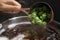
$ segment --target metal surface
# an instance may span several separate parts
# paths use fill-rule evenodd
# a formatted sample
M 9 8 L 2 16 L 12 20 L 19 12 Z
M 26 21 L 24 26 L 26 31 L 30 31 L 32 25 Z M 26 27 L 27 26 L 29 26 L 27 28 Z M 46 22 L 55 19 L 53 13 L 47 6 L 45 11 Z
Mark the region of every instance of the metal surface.
M 29 23 L 29 18 L 28 20 L 27 16 L 20 16 L 18 17 L 14 17 L 7 20 L 2 23 L 3 27 L 6 27 L 7 29 L 8 25 L 14 24 L 18 24 L 22 22 L 22 24 L 26 24 L 27 22 L 29 25 L 28 21 Z M 26 23 L 24 23 L 24 22 L 25 22 Z
M 30 19 L 29 21 L 28 16 L 17 16 L 19 17 L 14 17 L 7 20 L 2 23 L 3 28 L 4 27 L 7 27 L 8 25 L 15 24 L 16 25 L 17 24 L 21 24 L 19 23 L 24 24 L 31 24 Z M 50 25 L 54 28 L 57 28 L 59 31 L 60 27 L 60 23 L 54 20 L 48 25 Z
M 1 36 L 3 35 L 3 36 L 7 36 L 8 33 L 8 36 L 9 38 L 13 38 L 15 35 L 18 35 L 18 33 L 20 33 L 21 30 L 24 30 L 29 28 L 30 29 L 30 28 L 34 30 L 38 33 L 40 34 L 41 38 L 43 38 L 44 35 L 46 36 L 46 31 L 45 28 L 42 27 L 42 26 L 39 25 L 32 25 L 28 17 L 28 16 L 19 16 L 19 17 L 14 17 L 14 18 L 12 18 L 5 21 L 2 23 L 2 27 L 0 31 L 0 34 Z M 12 37 L 12 35 L 9 34 L 10 30 L 12 30 L 13 31 L 13 33 L 10 33 L 13 34 L 13 37 Z M 16 34 L 15 35 L 13 33 L 15 33 L 15 31 L 13 31 L 15 27 L 15 29 L 18 29 L 16 30 Z M 17 26 L 17 25 L 20 25 L 20 26 Z M 6 34 L 7 31 L 7 34 Z M 26 26 L 26 25 L 28 25 Z M 24 25 L 25 25 L 25 26 Z M 19 28 L 18 28 L 19 27 Z M 12 30 L 13 29 L 13 30 Z M 17 30 L 18 30 L 18 31 Z M 20 31 L 19 31 L 20 30 Z M 18 31 L 19 31 L 19 32 Z M 5 33 L 4 33 L 5 32 Z M 2 34 L 2 35 L 1 34 Z
M 4 36 L 3 34 L 5 34 L 5 33 L 3 33 L 5 31 L 5 32 L 8 32 L 8 38 L 9 36 L 12 38 L 9 33 L 10 31 L 8 31 L 14 29 L 14 28 L 17 29 L 16 25 L 21 25 L 22 26 L 22 23 L 23 25 L 30 25 L 30 26 L 28 26 L 30 28 L 32 27 L 37 32 L 39 31 L 41 33 L 42 32 L 42 34 L 45 34 L 45 32 L 46 32 L 47 35 L 44 36 L 49 36 L 49 37 L 47 37 L 47 39 L 49 38 L 49 39 L 51 39 L 51 36 L 54 36 L 53 38 L 53 40 L 57 38 L 54 38 L 54 37 L 57 37 L 53 35 L 58 35 L 58 38 L 60 36 L 60 30 L 59 27 L 60 27 L 60 23 L 56 22 L 56 21 L 53 21 L 49 25 L 47 25 L 47 31 L 45 31 L 45 29 L 42 27 L 41 26 L 37 26 L 35 25 L 33 26 L 33 25 L 32 26 L 30 20 L 28 19 L 28 16 L 19 16 L 19 17 L 14 17 L 7 20 L 2 23 L 2 28 L 0 29 L 0 34 L 2 34 Z M 23 29 L 22 30 L 28 27 L 23 27 Z M 20 32 L 16 31 L 17 33 L 20 33 Z M 18 29 L 21 30 L 21 28 Z M 14 33 L 14 30 L 12 34 Z M 51 35 L 50 33 L 52 33 Z M 6 36 L 7 34 L 5 35 Z M 39 29 L 37 30 L 37 29 Z M 48 31 L 50 31 L 48 32 Z M 51 32 L 49 33 L 49 32 Z M 16 27 L 16 28 L 15 27 Z M 3 33 L 3 34 L 2 34 Z M 57 33 L 57 34 L 56 34 Z M 16 34 L 17 35 L 17 34 Z M 13 36 L 14 36 L 14 35 Z M 50 35 L 50 36 L 49 35 Z M 50 38 L 49 37 L 50 37 Z

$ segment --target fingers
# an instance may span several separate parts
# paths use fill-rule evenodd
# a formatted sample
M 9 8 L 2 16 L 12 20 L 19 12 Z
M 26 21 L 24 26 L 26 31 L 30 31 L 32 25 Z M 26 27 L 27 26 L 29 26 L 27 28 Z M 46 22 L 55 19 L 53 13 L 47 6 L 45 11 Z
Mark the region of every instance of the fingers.
M 27 14 L 29 13 L 27 11 L 31 9 L 29 8 L 21 8 L 21 5 L 17 2 L 13 0 L 14 1 L 8 1 L 7 3 L 3 3 L 3 5 L 4 6 L 0 7 L 1 11 L 5 12 L 6 13 L 13 13 L 13 14 L 17 13 L 21 11 Z
M 21 6 L 17 1 L 13 1 L 11 2 L 17 6 Z
M 30 10 L 30 8 L 22 8 L 19 10 Z
M 23 12 L 28 15 L 28 12 L 24 10 L 20 10 Z
M 21 5 L 17 2 L 14 0 L 10 1 L 9 1 L 2 3 L 2 6 L 0 6 L 0 11 L 7 13 L 18 13 L 20 11 Z
M 29 12 L 30 8 L 21 8 L 20 11 L 21 11 L 28 15 L 28 10 Z
M 9 13 L 7 12 L 11 13 L 15 13 L 19 12 L 21 7 L 20 6 L 16 6 L 8 5 L 4 4 L 1 8 L 3 12 L 5 12 Z
M 8 1 L 4 4 L 6 5 L 13 6 L 19 6 L 21 9 L 21 4 L 16 1 L 12 0 L 13 1 Z
M 5 4 L 17 6 L 21 6 L 20 3 L 16 2 L 18 1 L 13 0 L 11 1 L 9 1 L 5 2 Z
M 16 14 L 20 12 L 18 11 L 3 11 L 4 13 L 8 13 L 13 14 L 11 13 Z M 28 13 L 26 10 L 20 10 L 23 12 L 28 15 L 29 11 Z

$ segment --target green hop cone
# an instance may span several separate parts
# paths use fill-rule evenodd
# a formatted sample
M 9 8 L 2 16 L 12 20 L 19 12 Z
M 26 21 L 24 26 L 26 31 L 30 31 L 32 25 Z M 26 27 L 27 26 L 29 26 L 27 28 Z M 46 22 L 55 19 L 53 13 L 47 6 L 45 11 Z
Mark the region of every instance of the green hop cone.
M 44 22 L 42 23 L 44 27 L 45 26 L 47 25 L 47 22 Z

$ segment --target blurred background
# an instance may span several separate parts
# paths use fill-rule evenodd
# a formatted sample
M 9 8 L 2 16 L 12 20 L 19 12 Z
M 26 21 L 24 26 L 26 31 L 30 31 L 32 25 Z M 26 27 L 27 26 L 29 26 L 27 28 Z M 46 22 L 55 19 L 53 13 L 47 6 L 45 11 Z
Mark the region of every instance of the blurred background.
M 21 5 L 22 3 L 22 7 L 26 8 L 30 8 L 32 5 L 33 4 L 37 2 L 42 2 L 40 1 L 44 2 L 48 2 L 46 3 L 50 4 L 54 11 L 55 16 L 54 20 L 58 21 L 60 24 L 60 0 L 15 0 L 18 1 Z M 1 23 L 6 20 L 10 18 L 18 16 L 22 16 L 27 15 L 22 12 L 19 13 L 14 15 L 15 14 L 8 14 L 0 12 L 0 23 Z

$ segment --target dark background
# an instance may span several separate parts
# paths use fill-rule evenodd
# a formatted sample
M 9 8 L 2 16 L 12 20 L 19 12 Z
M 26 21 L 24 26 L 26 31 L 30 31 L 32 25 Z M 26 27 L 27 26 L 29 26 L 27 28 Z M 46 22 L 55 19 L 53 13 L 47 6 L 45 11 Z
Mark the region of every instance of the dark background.
M 54 20 L 58 21 L 59 23 L 60 21 L 60 0 L 15 0 L 22 4 L 22 7 L 27 8 L 28 8 L 33 4 L 37 2 L 42 2 L 40 1 L 44 2 L 48 2 L 46 3 L 50 4 L 54 11 L 55 16 Z M 0 23 L 10 18 L 17 16 L 25 15 L 27 15 L 22 12 L 19 13 L 14 15 L 15 14 L 9 14 L 0 12 Z

